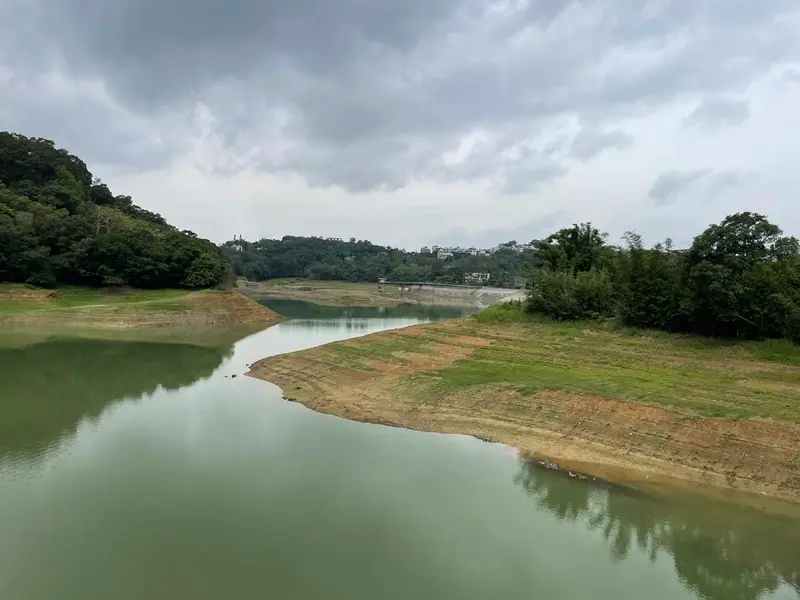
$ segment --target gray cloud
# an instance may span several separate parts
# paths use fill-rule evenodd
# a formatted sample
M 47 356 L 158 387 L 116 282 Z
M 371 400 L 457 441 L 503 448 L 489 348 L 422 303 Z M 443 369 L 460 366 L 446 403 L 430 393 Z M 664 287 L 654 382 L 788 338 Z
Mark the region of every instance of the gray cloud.
M 561 210 L 557 210 L 525 222 L 517 226 L 506 228 L 496 228 L 474 232 L 459 230 L 453 230 L 445 233 L 434 242 L 441 243 L 459 245 L 466 247 L 491 247 L 512 240 L 522 243 L 527 243 L 536 239 L 542 239 L 562 227 L 566 227 L 570 225 L 568 212 Z
M 675 170 L 664 172 L 653 182 L 648 195 L 658 207 L 670 204 L 676 200 L 682 195 L 689 192 L 701 185 L 708 198 L 720 192 L 749 184 L 758 179 L 758 175 L 750 171 L 738 170 L 734 169 L 716 172 L 710 168 L 700 168 L 702 169 Z
M 683 121 L 684 126 L 698 126 L 713 129 L 728 126 L 739 126 L 751 116 L 747 100 L 720 97 L 706 99 L 699 104 Z
M 786 82 L 792 84 L 800 84 L 800 68 L 795 68 L 788 70 L 782 75 L 781 79 Z
M 649 197 L 654 200 L 657 205 L 665 205 L 671 203 L 683 192 L 704 178 L 708 177 L 712 173 L 712 169 L 708 168 L 701 169 L 679 170 L 674 170 L 663 173 L 653 182 L 649 192 Z
M 25 129 L 37 122 L 36 111 L 49 112 L 56 121 L 74 123 L 74 131 L 53 130 L 75 151 L 142 168 L 184 151 L 195 132 L 194 124 L 173 120 L 201 103 L 213 117 L 213 133 L 237 159 L 225 164 L 268 171 L 297 173 L 314 186 L 339 185 L 350 191 L 399 188 L 415 177 L 441 181 L 490 179 L 508 193 L 531 190 L 566 173 L 569 156 L 586 161 L 606 148 L 626 148 L 633 140 L 611 125 L 606 133 L 581 132 L 569 149 L 552 155 L 540 148 L 508 156 L 481 150 L 457 168 L 444 165 L 441 156 L 474 130 L 487 130 L 495 147 L 527 147 L 561 115 L 584 117 L 593 122 L 612 121 L 621 114 L 650 110 L 680 98 L 706 99 L 738 91 L 773 66 L 797 55 L 796 31 L 782 16 L 798 13 L 796 0 L 774 0 L 765 5 L 746 0 L 675 0 L 648 14 L 646 0 L 628 0 L 612 3 L 590 0 L 525 2 L 517 12 L 502 11 L 480 0 L 407 0 L 403 2 L 304 0 L 31 0 L 0 5 L 0 21 L 6 25 L 0 47 L 0 65 L 18 74 L 10 94 L 25 95 L 21 78 L 56 71 L 73 78 L 100 81 L 120 109 L 170 131 L 154 142 L 145 127 L 114 132 L 115 115 L 96 112 L 92 103 L 64 105 L 58 97 L 41 97 L 42 107 L 28 110 L 23 100 L 8 110 L 8 122 Z M 155 143 L 156 152 L 105 152 L 106 145 L 148 149 Z M 100 133 L 87 136 L 77 133 L 90 129 Z
M 624 150 L 632 146 L 635 138 L 623 131 L 619 130 L 605 132 L 584 128 L 575 138 L 572 143 L 570 150 L 571 156 L 586 161 L 596 156 L 609 149 Z

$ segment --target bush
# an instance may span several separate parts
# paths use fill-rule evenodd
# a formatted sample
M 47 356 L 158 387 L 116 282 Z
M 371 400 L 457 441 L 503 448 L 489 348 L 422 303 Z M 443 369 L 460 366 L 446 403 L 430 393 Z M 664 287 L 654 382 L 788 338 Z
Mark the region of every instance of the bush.
M 540 313 L 557 320 L 571 320 L 594 319 L 613 316 L 615 314 L 616 298 L 615 289 L 610 274 L 606 270 L 579 272 L 575 275 L 567 271 L 548 271 L 544 270 L 535 275 L 529 287 L 526 310 Z

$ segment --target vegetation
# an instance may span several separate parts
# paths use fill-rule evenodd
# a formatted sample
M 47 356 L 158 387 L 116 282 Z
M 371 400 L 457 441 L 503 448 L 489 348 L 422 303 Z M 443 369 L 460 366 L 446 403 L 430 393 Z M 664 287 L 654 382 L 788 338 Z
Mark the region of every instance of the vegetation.
M 128 290 L 117 292 L 112 290 L 79 286 L 63 286 L 56 291 L 42 290 L 28 284 L 0 284 L 0 317 L 40 310 L 50 310 L 67 309 L 88 306 L 100 306 L 116 307 L 129 306 L 141 303 L 158 303 L 158 307 L 171 306 L 173 302 L 178 302 L 186 297 L 188 291 L 177 289 L 149 290 Z
M 689 249 L 676 249 L 669 240 L 646 249 L 639 234 L 628 232 L 621 246 L 607 244 L 608 235 L 585 223 L 560 230 L 542 240 L 534 240 L 519 252 L 515 241 L 500 246 L 494 254 L 473 256 L 466 252 L 442 261 L 437 256 L 379 246 L 366 241 L 295 237 L 254 242 L 234 240 L 223 245 L 236 274 L 257 281 L 287 277 L 358 282 L 374 282 L 383 276 L 394 281 L 427 281 L 441 283 L 462 283 L 470 272 L 490 273 L 489 285 L 512 287 L 528 280 L 527 310 L 559 320 L 618 319 L 623 325 L 728 338 L 756 339 L 781 338 L 800 341 L 800 244 L 761 215 L 747 212 L 730 216 L 697 236 Z
M 606 246 L 605 237 L 587 223 L 559 231 L 537 246 L 543 266 L 530 278 L 527 310 L 559 320 L 618 318 L 623 325 L 730 338 L 756 339 L 785 338 L 800 344 L 800 245 L 796 238 L 783 236 L 781 230 L 762 215 L 746 212 L 727 217 L 720 224 L 711 226 L 698 236 L 688 250 L 675 250 L 669 240 L 652 248 L 645 248 L 639 235 L 626 233 L 624 247 Z
M 415 393 L 434 402 L 446 395 L 465 389 L 491 385 L 503 386 L 527 396 L 543 391 L 559 391 L 620 400 L 661 404 L 701 416 L 731 418 L 761 417 L 800 423 L 800 369 L 800 350 L 790 343 L 777 341 L 733 342 L 616 327 L 610 324 L 598 328 L 593 321 L 575 322 L 555 321 L 526 313 L 519 304 L 494 306 L 466 321 L 425 328 L 414 335 L 393 334 L 375 335 L 325 346 L 325 363 L 373 371 L 375 360 L 412 366 L 411 354 L 451 355 L 462 357 L 448 366 L 415 375 Z M 464 340 L 484 340 L 481 344 L 465 346 Z
M 136 206 L 128 196 L 114 195 L 105 184 L 91 174 L 83 161 L 65 150 L 56 148 L 53 141 L 0 131 L 0 281 L 27 283 L 45 287 L 67 284 L 95 286 L 116 286 L 127 285 L 142 288 L 201 288 L 215 286 L 225 279 L 229 267 L 225 256 L 212 242 L 198 238 L 192 231 L 179 231 L 160 216 Z
M 484 256 L 473 256 L 465 252 L 446 260 L 439 260 L 435 254 L 412 252 L 376 245 L 368 241 L 328 239 L 316 237 L 302 237 L 286 236 L 279 240 L 264 239 L 254 242 L 234 240 L 225 243 L 223 248 L 232 262 L 234 274 L 256 282 L 270 279 L 304 277 L 320 280 L 337 280 L 353 282 L 376 282 L 380 277 L 396 281 L 423 281 L 462 284 L 467 273 L 490 273 L 489 285 L 506 287 L 523 286 L 531 268 L 537 264 L 533 251 L 518 252 L 513 241 L 500 246 L 495 253 Z

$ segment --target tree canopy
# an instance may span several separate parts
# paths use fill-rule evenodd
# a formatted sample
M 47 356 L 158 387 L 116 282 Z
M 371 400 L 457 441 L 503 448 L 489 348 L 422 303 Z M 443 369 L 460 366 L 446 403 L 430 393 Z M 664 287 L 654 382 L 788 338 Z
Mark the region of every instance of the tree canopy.
M 365 240 L 359 241 L 352 238 L 348 241 L 327 238 L 286 236 L 279 240 L 263 239 L 256 241 L 234 240 L 224 243 L 224 249 L 232 261 L 234 273 L 254 281 L 261 281 L 274 278 L 307 277 L 311 279 L 376 282 L 380 277 L 396 281 L 426 281 L 442 283 L 463 283 L 467 275 L 474 273 L 489 273 L 489 280 L 482 283 L 499 286 L 523 286 L 533 261 L 533 251 L 519 252 L 512 244 L 499 247 L 492 255 L 474 256 L 467 252 L 458 252 L 446 260 L 440 259 L 433 253 L 410 252 L 399 249 L 377 245 Z
M 577 224 L 568 234 L 563 230 L 539 246 L 545 258 L 543 268 L 537 270 L 529 282 L 528 309 L 557 319 L 618 318 L 626 325 L 723 337 L 754 339 L 787 338 L 800 344 L 800 245 L 795 237 L 784 236 L 781 229 L 759 214 L 744 212 L 726 217 L 721 223 L 710 226 L 696 238 L 689 249 L 675 250 L 670 240 L 646 249 L 639 234 L 628 232 L 621 248 L 605 246 L 605 237 Z
M 145 288 L 185 287 L 198 288 L 214 286 L 223 280 L 229 268 L 227 259 L 216 245 L 189 232 L 182 232 L 170 225 L 159 215 L 136 206 L 129 196 L 113 195 L 107 185 L 93 175 L 82 160 L 63 149 L 57 149 L 53 141 L 0 131 L 0 281 L 23 282 L 49 287 L 60 284 L 109 285 L 127 285 Z

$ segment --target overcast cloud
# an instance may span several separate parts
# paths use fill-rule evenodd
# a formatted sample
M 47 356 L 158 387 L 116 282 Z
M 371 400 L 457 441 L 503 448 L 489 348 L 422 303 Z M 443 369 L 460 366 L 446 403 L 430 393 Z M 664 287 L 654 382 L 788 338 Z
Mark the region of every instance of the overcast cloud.
M 794 193 L 800 183 L 800 151 L 795 142 L 799 130 L 800 6 L 795 0 L 594 0 L 385 0 L 0 0 L 0 128 L 48 138 L 80 155 L 113 188 L 178 225 L 219 241 L 240 233 L 250 238 L 302 234 L 357 237 L 408 248 L 453 237 L 465 243 L 534 238 L 573 222 L 589 220 L 616 235 L 638 228 L 650 242 L 667 236 L 685 240 L 736 209 L 762 211 L 793 234 L 800 230 L 800 216 Z

